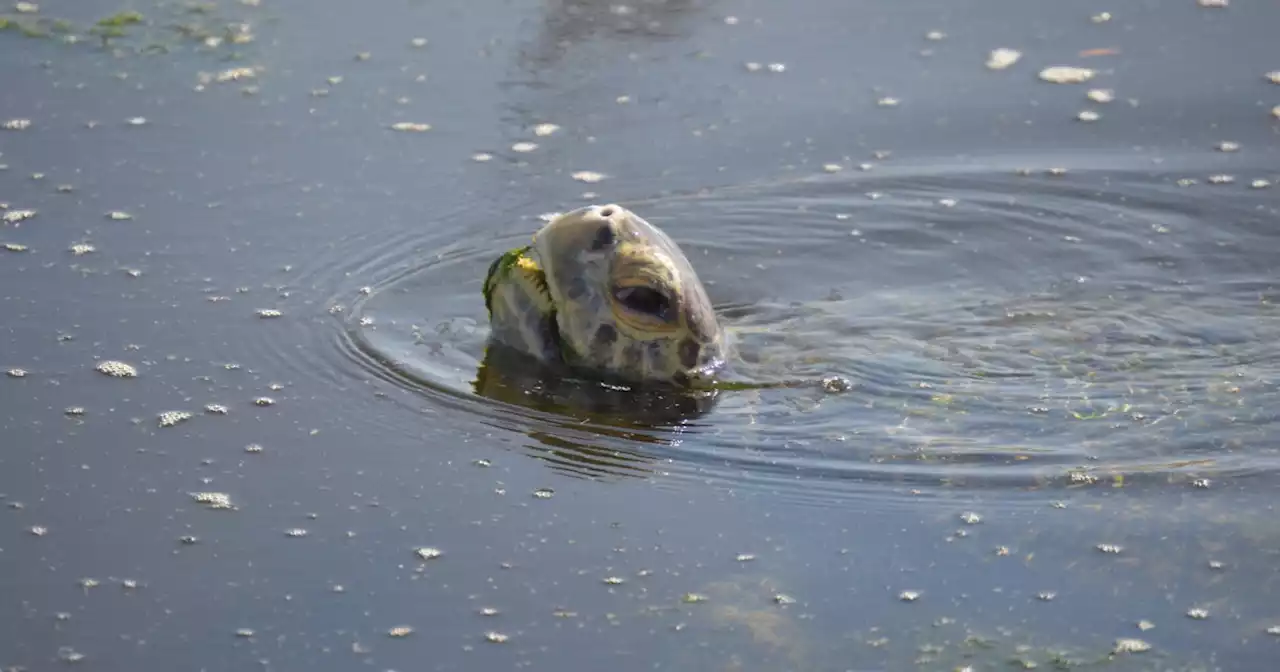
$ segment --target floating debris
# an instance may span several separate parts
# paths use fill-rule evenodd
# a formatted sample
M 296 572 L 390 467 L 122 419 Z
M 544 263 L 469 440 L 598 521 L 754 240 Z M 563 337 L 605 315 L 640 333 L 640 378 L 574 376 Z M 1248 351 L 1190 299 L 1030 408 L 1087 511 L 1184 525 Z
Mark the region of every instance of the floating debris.
M 695 593 L 687 593 L 682 596 L 681 601 L 685 603 L 701 603 L 706 601 L 709 599 L 705 594 Z
M 1225 8 L 1229 6 L 1229 0 L 1198 0 L 1198 4 L 1202 7 L 1209 8 Z
M 754 561 L 757 556 L 751 553 L 742 553 L 735 556 L 735 560 L 739 562 L 747 562 Z
M 36 216 L 37 211 L 30 209 L 16 209 L 7 211 L 0 217 L 0 221 L 9 224 L 18 224 Z
M 63 646 L 58 648 L 58 658 L 64 662 L 73 663 L 77 663 L 83 661 L 86 656 L 70 647 L 66 646 Z
M 126 124 L 133 126 L 142 126 L 147 124 L 148 120 L 144 117 L 134 117 L 126 120 Z
M 257 74 L 257 69 L 250 67 L 238 67 L 221 71 L 214 78 L 216 82 L 221 83 L 233 82 L 248 79 L 256 78 Z
M 1109 554 L 1117 554 L 1122 553 L 1123 547 L 1118 545 L 1103 543 L 1096 545 L 1095 548 L 1101 552 Z
M 48 532 L 48 528 L 44 526 L 37 525 L 29 527 L 29 533 L 35 536 L 41 537 L 45 536 Z
M 971 525 L 976 525 L 982 521 L 982 516 L 976 512 L 968 511 L 960 514 L 959 519 L 966 524 Z
M 425 132 L 431 130 L 432 126 L 430 124 L 411 122 L 396 122 L 389 127 L 393 130 L 403 132 Z
M 478 162 L 487 162 L 493 159 L 493 155 L 488 153 L 483 152 L 479 152 L 472 155 L 472 160 Z
M 602 582 L 609 585 L 620 585 L 625 583 L 625 579 L 621 577 L 611 576 L 603 579 Z
M 554 490 L 550 488 L 539 488 L 533 491 L 533 497 L 541 499 L 551 499 L 554 495 Z
M 411 46 L 416 48 L 420 48 L 424 47 L 429 43 L 427 38 L 418 37 L 414 38 L 410 41 Z
M 76 417 L 83 416 L 86 412 L 85 407 L 74 406 L 64 409 L 64 414 L 71 417 Z
M 206 505 L 209 509 L 224 510 L 235 509 L 229 494 L 220 492 L 196 492 L 189 494 L 195 502 Z
M 18 118 L 7 120 L 0 124 L 4 130 L 13 130 L 18 131 L 28 129 L 32 123 L 30 119 Z
M 1113 653 L 1118 654 L 1139 653 L 1148 651 L 1152 648 L 1150 644 L 1144 640 L 1133 638 L 1121 638 L 1116 640 L 1113 649 Z
M 1155 624 L 1150 621 L 1143 619 L 1138 622 L 1136 626 L 1140 630 L 1144 632 L 1155 628 Z
M 14 368 L 7 370 L 6 374 L 10 377 L 15 378 L 22 378 L 26 377 L 29 373 L 25 370 L 20 368 Z
M 415 550 L 415 554 L 424 561 L 431 560 L 441 557 L 443 553 L 440 549 L 432 547 L 420 547 Z
M 1086 122 L 1093 122 L 1100 119 L 1100 114 L 1095 111 L 1089 110 L 1085 110 L 1078 113 L 1077 118 L 1079 121 Z
M 1210 479 L 1204 478 L 1198 478 L 1191 482 L 1192 486 L 1198 488 L 1206 489 L 1210 487 L 1211 483 Z
M 1067 474 L 1069 484 L 1077 485 L 1091 485 L 1098 482 L 1098 478 L 1096 475 L 1082 471 L 1072 471 Z
M 1090 69 L 1071 66 L 1051 66 L 1040 71 L 1039 76 L 1040 79 L 1047 82 L 1061 84 L 1067 84 L 1082 83 L 1091 80 L 1096 74 L 1094 70 Z
M 249 444 L 244 447 L 244 452 L 253 454 L 262 453 L 265 449 L 259 444 Z
M 1003 70 L 1015 64 L 1020 60 L 1022 53 L 1018 50 L 1007 48 L 998 48 L 991 51 L 985 64 L 988 69 L 995 70 Z
M 284 315 L 282 311 L 275 309 L 260 309 L 254 312 L 259 318 L 266 319 L 278 318 Z
M 483 616 L 490 617 L 498 615 L 500 613 L 498 609 L 491 607 L 483 607 L 478 609 L 478 613 Z
M 538 145 L 532 142 L 516 142 L 511 147 L 512 151 L 523 153 L 531 152 L 537 149 Z
M 1091 16 L 1091 22 L 1097 24 L 1109 22 L 1112 18 L 1111 13 L 1107 12 L 1101 12 L 1101 13 Z
M 781 593 L 777 593 L 772 598 L 775 604 L 786 606 L 791 605 L 796 603 L 796 599 L 788 595 Z
M 1215 147 L 1218 151 L 1226 153 L 1237 152 L 1241 147 L 1238 142 L 1228 141 L 1223 141 L 1216 144 Z
M 17 2 L 14 6 L 14 12 L 30 14 L 38 13 L 39 9 L 39 5 L 29 2 Z
M 1037 598 L 1041 601 L 1052 601 L 1057 595 L 1057 593 L 1052 591 L 1044 591 L 1037 594 Z
M 185 535 L 178 537 L 179 544 L 188 545 L 192 545 L 199 544 L 200 540 L 197 536 L 191 535 Z
M 117 221 L 130 220 L 134 218 L 130 213 L 122 211 L 111 211 L 106 213 L 106 218 Z
M 389 629 L 387 634 L 391 637 L 396 638 L 402 638 L 411 634 L 415 631 L 411 626 L 401 625 Z
M 104 360 L 98 362 L 95 366 L 95 370 L 107 376 L 118 378 L 132 378 L 137 377 L 138 373 L 136 368 L 132 365 L 125 362 L 114 360 Z
M 1114 101 L 1114 92 L 1109 89 L 1090 89 L 1086 95 L 1089 100 L 1099 103 L 1108 103 Z
M 1270 635 L 1276 636 L 1280 636 L 1280 625 L 1274 625 L 1266 628 L 1265 632 Z
M 607 176 L 601 173 L 592 171 L 578 171 L 571 175 L 572 179 L 583 182 L 590 183 L 595 183 L 607 178 Z
M 897 107 L 900 103 L 900 99 L 890 96 L 886 96 L 877 100 L 877 105 L 883 107 Z
M 831 173 L 840 172 L 843 168 L 840 164 L 832 163 L 823 164 L 822 169 L 826 172 Z
M 1203 620 L 1208 618 L 1209 614 L 1207 609 L 1197 607 L 1189 609 L 1186 613 L 1187 617 L 1197 620 Z
M 262 407 L 268 407 L 273 405 L 276 403 L 274 399 L 269 397 L 258 397 L 253 400 L 254 405 Z
M 1272 182 L 1266 179 L 1255 179 L 1250 183 L 1250 187 L 1254 189 L 1264 189 L 1272 186 Z
M 82 588 L 87 589 L 97 587 L 101 584 L 97 579 L 86 577 L 78 580 L 78 583 Z
M 74 244 L 70 246 L 69 251 L 76 256 L 83 256 L 97 251 L 95 245 L 84 243 L 79 244 Z
M 246 638 L 252 638 L 255 634 L 255 630 L 248 628 L 240 628 L 235 631 L 235 637 Z
M 1235 183 L 1235 177 L 1231 175 L 1221 174 L 1211 175 L 1208 179 L 1209 183 L 1218 185 Z
M 479 467 L 488 467 L 492 466 L 492 462 L 487 459 L 480 458 L 472 461 L 472 464 Z
M 824 392 L 836 394 L 850 391 L 854 386 L 853 382 L 846 378 L 841 376 L 832 375 L 824 377 L 820 383 Z
M 486 632 L 484 636 L 487 641 L 493 643 L 503 643 L 508 641 L 509 636 L 495 631 L 489 631 L 491 632 Z
M 919 599 L 921 595 L 920 591 L 909 590 L 900 592 L 899 599 L 906 602 L 913 602 Z
M 941 31 L 933 30 L 935 31 L 930 31 L 925 35 L 925 39 L 931 41 L 940 41 L 946 39 L 946 34 Z
M 542 137 L 548 136 L 554 133 L 560 129 L 558 125 L 551 123 L 542 123 L 535 126 L 533 130 L 536 135 Z
M 2 245 L 5 250 L 12 252 L 23 252 L 28 251 L 29 248 L 25 245 L 14 243 L 5 243 Z
M 185 411 L 167 411 L 160 414 L 157 419 L 159 426 L 163 428 L 171 427 L 186 421 L 193 417 L 192 413 Z
M 1276 105 L 1278 106 L 1273 107 L 1271 111 L 1272 116 L 1280 120 L 1280 105 Z
M 289 537 L 296 538 L 300 538 L 308 536 L 309 532 L 304 528 L 290 528 L 285 530 L 285 535 Z

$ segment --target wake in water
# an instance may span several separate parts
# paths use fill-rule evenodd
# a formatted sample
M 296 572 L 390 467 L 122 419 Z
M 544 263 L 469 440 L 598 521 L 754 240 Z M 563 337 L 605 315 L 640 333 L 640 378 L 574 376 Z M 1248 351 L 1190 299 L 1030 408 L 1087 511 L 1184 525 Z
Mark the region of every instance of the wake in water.
M 1280 391 L 1280 345 L 1268 336 L 1280 329 L 1266 251 L 1274 248 L 1273 192 L 1243 189 L 1206 224 L 1197 193 L 1175 186 L 1176 175 L 1113 170 L 1027 177 L 964 170 L 879 175 L 856 182 L 830 178 L 650 202 L 643 210 L 679 241 L 706 281 L 735 349 L 729 373 L 716 389 L 695 397 L 554 377 L 487 345 L 476 279 L 493 254 L 492 242 L 458 243 L 451 254 L 399 278 L 352 306 L 347 353 L 362 369 L 490 425 L 525 434 L 551 450 L 611 456 L 588 470 L 608 472 L 610 459 L 634 473 L 637 464 L 667 460 L 673 470 L 792 478 L 838 492 L 883 479 L 922 488 L 937 485 L 1067 487 L 1123 476 L 1133 480 L 1276 473 L 1279 455 L 1246 439 L 1274 430 Z

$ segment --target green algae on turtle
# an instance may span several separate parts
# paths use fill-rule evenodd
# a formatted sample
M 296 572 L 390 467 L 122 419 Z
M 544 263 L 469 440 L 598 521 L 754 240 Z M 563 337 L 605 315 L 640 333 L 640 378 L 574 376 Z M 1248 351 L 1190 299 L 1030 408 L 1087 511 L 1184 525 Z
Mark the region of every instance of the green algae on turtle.
M 628 383 L 669 383 L 686 388 L 714 380 L 726 363 L 728 344 L 707 293 L 687 257 L 667 234 L 630 211 L 615 204 L 584 207 L 558 216 L 535 233 L 532 244 L 506 252 L 491 263 L 482 289 L 491 325 L 491 340 L 528 355 L 541 362 Z

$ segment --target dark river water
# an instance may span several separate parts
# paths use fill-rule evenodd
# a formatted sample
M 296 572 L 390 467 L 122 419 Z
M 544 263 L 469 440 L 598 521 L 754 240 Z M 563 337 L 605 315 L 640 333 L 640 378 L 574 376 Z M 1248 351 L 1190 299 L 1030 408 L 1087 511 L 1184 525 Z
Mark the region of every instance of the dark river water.
M 0 551 L 0 669 L 183 670 L 944 670 L 963 669 L 1274 670 L 1280 647 L 1280 185 L 1280 4 L 1263 0 L 1130 2 L 761 0 L 380 2 L 77 3 L 6 4 L 0 37 Z M 590 407 L 551 393 L 517 363 L 486 360 L 481 278 L 496 255 L 527 240 L 546 214 L 606 201 L 623 204 L 670 233 L 690 256 L 738 347 L 728 388 L 700 408 L 647 408 L 627 393 L 593 395 Z M 1090 69 L 1088 82 L 1053 82 L 1055 65 Z M 986 63 L 1001 48 L 1021 53 L 1014 64 Z

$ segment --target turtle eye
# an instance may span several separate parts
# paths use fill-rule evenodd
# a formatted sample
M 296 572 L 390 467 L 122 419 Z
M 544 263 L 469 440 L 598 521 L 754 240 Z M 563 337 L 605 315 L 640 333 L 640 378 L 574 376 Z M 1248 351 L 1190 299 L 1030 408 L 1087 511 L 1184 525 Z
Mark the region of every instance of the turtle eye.
M 651 316 L 667 322 L 670 317 L 671 303 L 667 296 L 660 291 L 647 287 L 640 286 L 638 287 L 626 287 L 617 289 L 614 294 L 616 300 L 631 311 Z

